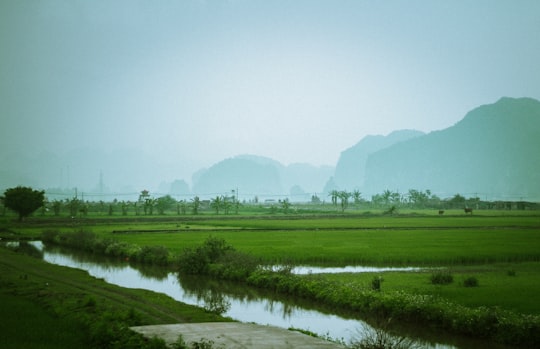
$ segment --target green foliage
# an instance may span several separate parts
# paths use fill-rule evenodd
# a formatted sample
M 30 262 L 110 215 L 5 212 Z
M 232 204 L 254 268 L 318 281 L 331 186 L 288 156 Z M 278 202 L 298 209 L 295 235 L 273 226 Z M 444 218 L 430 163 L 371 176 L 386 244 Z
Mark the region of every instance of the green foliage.
M 262 270 L 254 273 L 247 280 L 250 285 L 264 288 L 309 299 L 329 305 L 371 315 L 381 319 L 391 318 L 397 321 L 404 321 L 432 326 L 456 333 L 483 338 L 489 338 L 498 342 L 526 347 L 533 347 L 540 342 L 540 316 L 524 315 L 495 308 L 480 307 L 476 308 L 470 308 L 459 305 L 438 297 L 407 293 L 399 291 L 385 292 L 375 292 L 368 288 L 360 287 L 356 284 L 346 284 L 333 282 L 319 276 L 306 276 L 284 275 Z
M 86 339 L 84 334 L 85 328 L 82 324 L 70 320 L 70 319 L 58 317 L 51 314 L 41 307 L 37 306 L 34 302 L 7 292 L 0 292 L 0 310 L 5 321 L 2 322 L 2 328 L 0 338 L 0 348 L 35 348 L 44 349 L 67 348 L 91 348 L 90 344 L 86 343 Z
M 350 349 L 414 349 L 423 347 L 419 344 L 415 344 L 412 339 L 402 336 L 396 336 L 391 334 L 389 330 L 389 326 L 390 321 L 382 322 L 384 321 L 378 321 L 377 327 L 365 327 L 360 330 L 360 339 L 351 341 Z
M 374 291 L 380 291 L 381 289 L 381 285 L 384 280 L 381 276 L 377 276 L 373 278 L 371 282 L 371 286 Z
M 171 197 L 170 195 L 166 195 L 155 200 L 155 205 L 157 209 L 159 214 L 161 215 L 165 214 L 165 210 L 169 210 L 176 206 L 176 200 Z
M 154 265 L 166 266 L 170 264 L 169 252 L 166 247 L 157 245 L 140 247 L 136 245 L 108 238 L 103 238 L 96 234 L 86 230 L 81 229 L 74 232 L 63 233 L 53 230 L 47 230 L 43 231 L 41 238 L 44 243 L 60 245 L 102 255 L 124 258 L 136 262 Z
M 190 274 L 204 274 L 208 272 L 210 264 L 217 262 L 219 258 L 225 255 L 229 251 L 233 250 L 232 246 L 229 246 L 224 239 L 209 236 L 201 246 L 194 248 L 186 248 L 178 259 L 179 271 Z
M 185 341 L 182 335 L 179 335 L 176 341 L 172 344 L 170 348 L 173 349 L 224 349 L 223 346 L 215 347 L 213 341 L 202 338 L 197 342 L 193 342 L 189 346 Z
M 202 245 L 195 248 L 187 248 L 180 255 L 178 259 L 179 271 L 188 274 L 210 274 L 216 277 L 231 280 L 243 280 L 259 267 L 259 260 L 247 254 L 238 252 L 223 239 L 210 236 L 206 239 Z
M 165 266 L 168 265 L 168 260 L 169 252 L 167 248 L 163 246 L 143 246 L 138 253 L 133 255 L 132 258 L 136 261 L 148 264 Z
M 12 188 L 5 190 L 4 195 L 2 199 L 4 206 L 16 212 L 18 215 L 20 221 L 29 216 L 39 208 L 44 205 L 45 197 L 45 192 L 36 190 L 29 187 L 17 186 L 19 187 Z
M 466 287 L 478 287 L 478 279 L 475 277 L 470 276 L 472 277 L 467 277 L 463 282 L 463 286 Z
M 432 284 L 441 285 L 445 285 L 449 284 L 453 282 L 453 275 L 448 271 L 446 270 L 442 270 L 444 271 L 438 271 L 432 274 L 430 279 Z
M 388 215 L 392 215 L 397 213 L 397 209 L 396 206 L 391 206 L 390 208 L 383 212 L 383 214 Z
M 171 344 L 171 349 L 188 349 L 188 347 L 184 339 L 182 334 L 179 334 L 176 340 L 176 341 Z
M 155 337 L 148 339 L 137 333 L 129 329 L 130 323 L 123 314 L 115 314 L 111 312 L 107 312 L 99 317 L 99 319 L 88 324 L 89 328 L 89 339 L 93 346 L 97 348 L 108 349 L 167 349 L 168 347 L 163 339 Z

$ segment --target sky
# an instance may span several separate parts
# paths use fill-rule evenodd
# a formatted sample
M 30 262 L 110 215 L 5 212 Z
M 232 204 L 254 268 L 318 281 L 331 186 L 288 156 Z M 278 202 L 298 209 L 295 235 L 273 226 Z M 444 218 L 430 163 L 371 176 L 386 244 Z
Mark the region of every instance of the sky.
M 367 135 L 386 134 L 398 129 L 414 129 L 428 132 L 452 126 L 478 105 L 493 103 L 503 96 L 540 98 L 540 0 L 457 0 L 449 1 L 415 0 L 250 1 L 96 0 L 0 0 L 0 157 L 14 151 L 29 153 L 51 152 L 56 154 L 80 148 L 113 151 L 123 149 L 144 153 L 171 170 L 166 179 L 190 178 L 192 173 L 226 158 L 246 153 L 270 157 L 286 165 L 296 162 L 335 166 L 340 154 Z

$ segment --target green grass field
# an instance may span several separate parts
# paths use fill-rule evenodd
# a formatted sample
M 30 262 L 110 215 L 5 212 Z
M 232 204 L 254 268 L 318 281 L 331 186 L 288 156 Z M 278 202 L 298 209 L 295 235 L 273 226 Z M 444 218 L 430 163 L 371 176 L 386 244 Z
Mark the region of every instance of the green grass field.
M 238 250 L 257 256 L 267 263 L 283 263 L 301 265 L 335 266 L 356 265 L 441 267 L 450 269 L 455 275 L 453 284 L 441 286 L 429 284 L 430 272 L 393 272 L 384 274 L 383 290 L 399 290 L 419 294 L 438 295 L 460 304 L 470 306 L 497 306 L 525 313 L 540 314 L 540 302 L 534 301 L 540 290 L 540 211 L 477 211 L 471 216 L 464 215 L 462 211 L 447 211 L 442 217 L 431 211 L 403 212 L 399 215 L 389 216 L 373 213 L 314 215 L 275 215 L 267 216 L 223 215 L 128 217 L 93 217 L 58 220 L 39 219 L 19 225 L 11 225 L 10 230 L 20 237 L 37 237 L 43 230 L 54 229 L 66 232 L 81 230 L 89 230 L 104 238 L 114 239 L 142 246 L 162 245 L 168 248 L 172 255 L 179 255 L 185 248 L 198 246 L 210 236 L 223 238 Z M 323 277 L 366 285 L 373 278 L 373 274 L 338 274 Z M 474 275 L 479 281 L 479 287 L 467 288 L 462 286 L 462 279 Z M 510 270 L 515 271 L 515 276 L 507 275 Z
M 199 245 L 210 235 L 221 237 L 240 251 L 253 254 L 270 263 L 283 263 L 328 265 L 337 266 L 351 264 L 390 265 L 459 265 L 507 262 L 540 261 L 540 215 L 493 215 L 457 216 L 406 216 L 388 217 L 383 216 L 307 217 L 302 216 L 237 218 L 233 217 L 200 217 L 190 220 L 180 216 L 177 221 L 160 222 L 158 218 L 144 222 L 125 223 L 105 220 L 90 224 L 83 220 L 72 226 L 62 226 L 55 229 L 70 231 L 79 229 L 90 230 L 102 236 L 140 245 L 164 245 L 174 254 L 180 253 L 184 248 Z M 38 234 L 44 227 L 26 227 L 21 230 L 25 234 Z M 121 234 L 113 234 L 118 231 L 125 232 Z

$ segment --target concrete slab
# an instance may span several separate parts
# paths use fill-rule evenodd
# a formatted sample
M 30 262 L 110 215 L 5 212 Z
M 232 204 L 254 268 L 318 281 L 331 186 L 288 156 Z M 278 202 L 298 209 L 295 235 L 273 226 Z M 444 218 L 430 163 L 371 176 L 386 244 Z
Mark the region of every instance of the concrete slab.
M 221 322 L 217 323 L 198 323 L 143 326 L 131 327 L 131 329 L 140 333 L 147 337 L 157 336 L 163 339 L 169 344 L 176 342 L 180 333 L 188 346 L 195 342 L 201 342 L 202 339 L 213 342 L 213 348 L 240 349 L 280 349 L 284 348 L 305 349 L 332 349 L 343 348 L 343 346 L 322 339 L 309 336 L 298 332 L 270 326 L 265 326 L 254 324 L 231 322 Z

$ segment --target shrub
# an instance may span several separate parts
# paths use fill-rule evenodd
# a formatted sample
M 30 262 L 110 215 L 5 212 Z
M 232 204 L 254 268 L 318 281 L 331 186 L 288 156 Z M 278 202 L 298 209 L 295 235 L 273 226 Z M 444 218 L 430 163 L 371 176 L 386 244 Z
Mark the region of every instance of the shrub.
M 51 243 L 56 243 L 58 242 L 59 234 L 60 234 L 59 231 L 55 230 L 48 229 L 48 230 L 43 231 L 41 235 L 41 240 L 46 243 L 48 242 Z
M 217 238 L 210 236 L 203 244 L 203 245 L 196 248 L 188 248 L 183 251 L 178 258 L 179 271 L 189 274 L 205 274 L 209 272 L 210 268 L 210 264 L 215 263 L 227 253 L 234 251 L 234 248 L 226 243 L 224 239 Z
M 441 285 L 449 284 L 453 282 L 453 278 L 452 274 L 448 271 L 439 271 L 437 272 L 432 274 L 430 279 L 432 284 L 436 284 Z
M 163 266 L 168 264 L 168 260 L 169 252 L 167 248 L 163 246 L 145 246 L 141 248 L 138 254 L 134 256 L 138 262 L 156 265 L 161 265 Z
M 468 277 L 463 281 L 463 285 L 466 287 L 477 287 L 478 285 L 478 281 L 476 277 Z
M 372 278 L 371 285 L 372 289 L 376 291 L 380 291 L 381 289 L 381 283 L 385 280 L 381 277 L 379 276 Z

